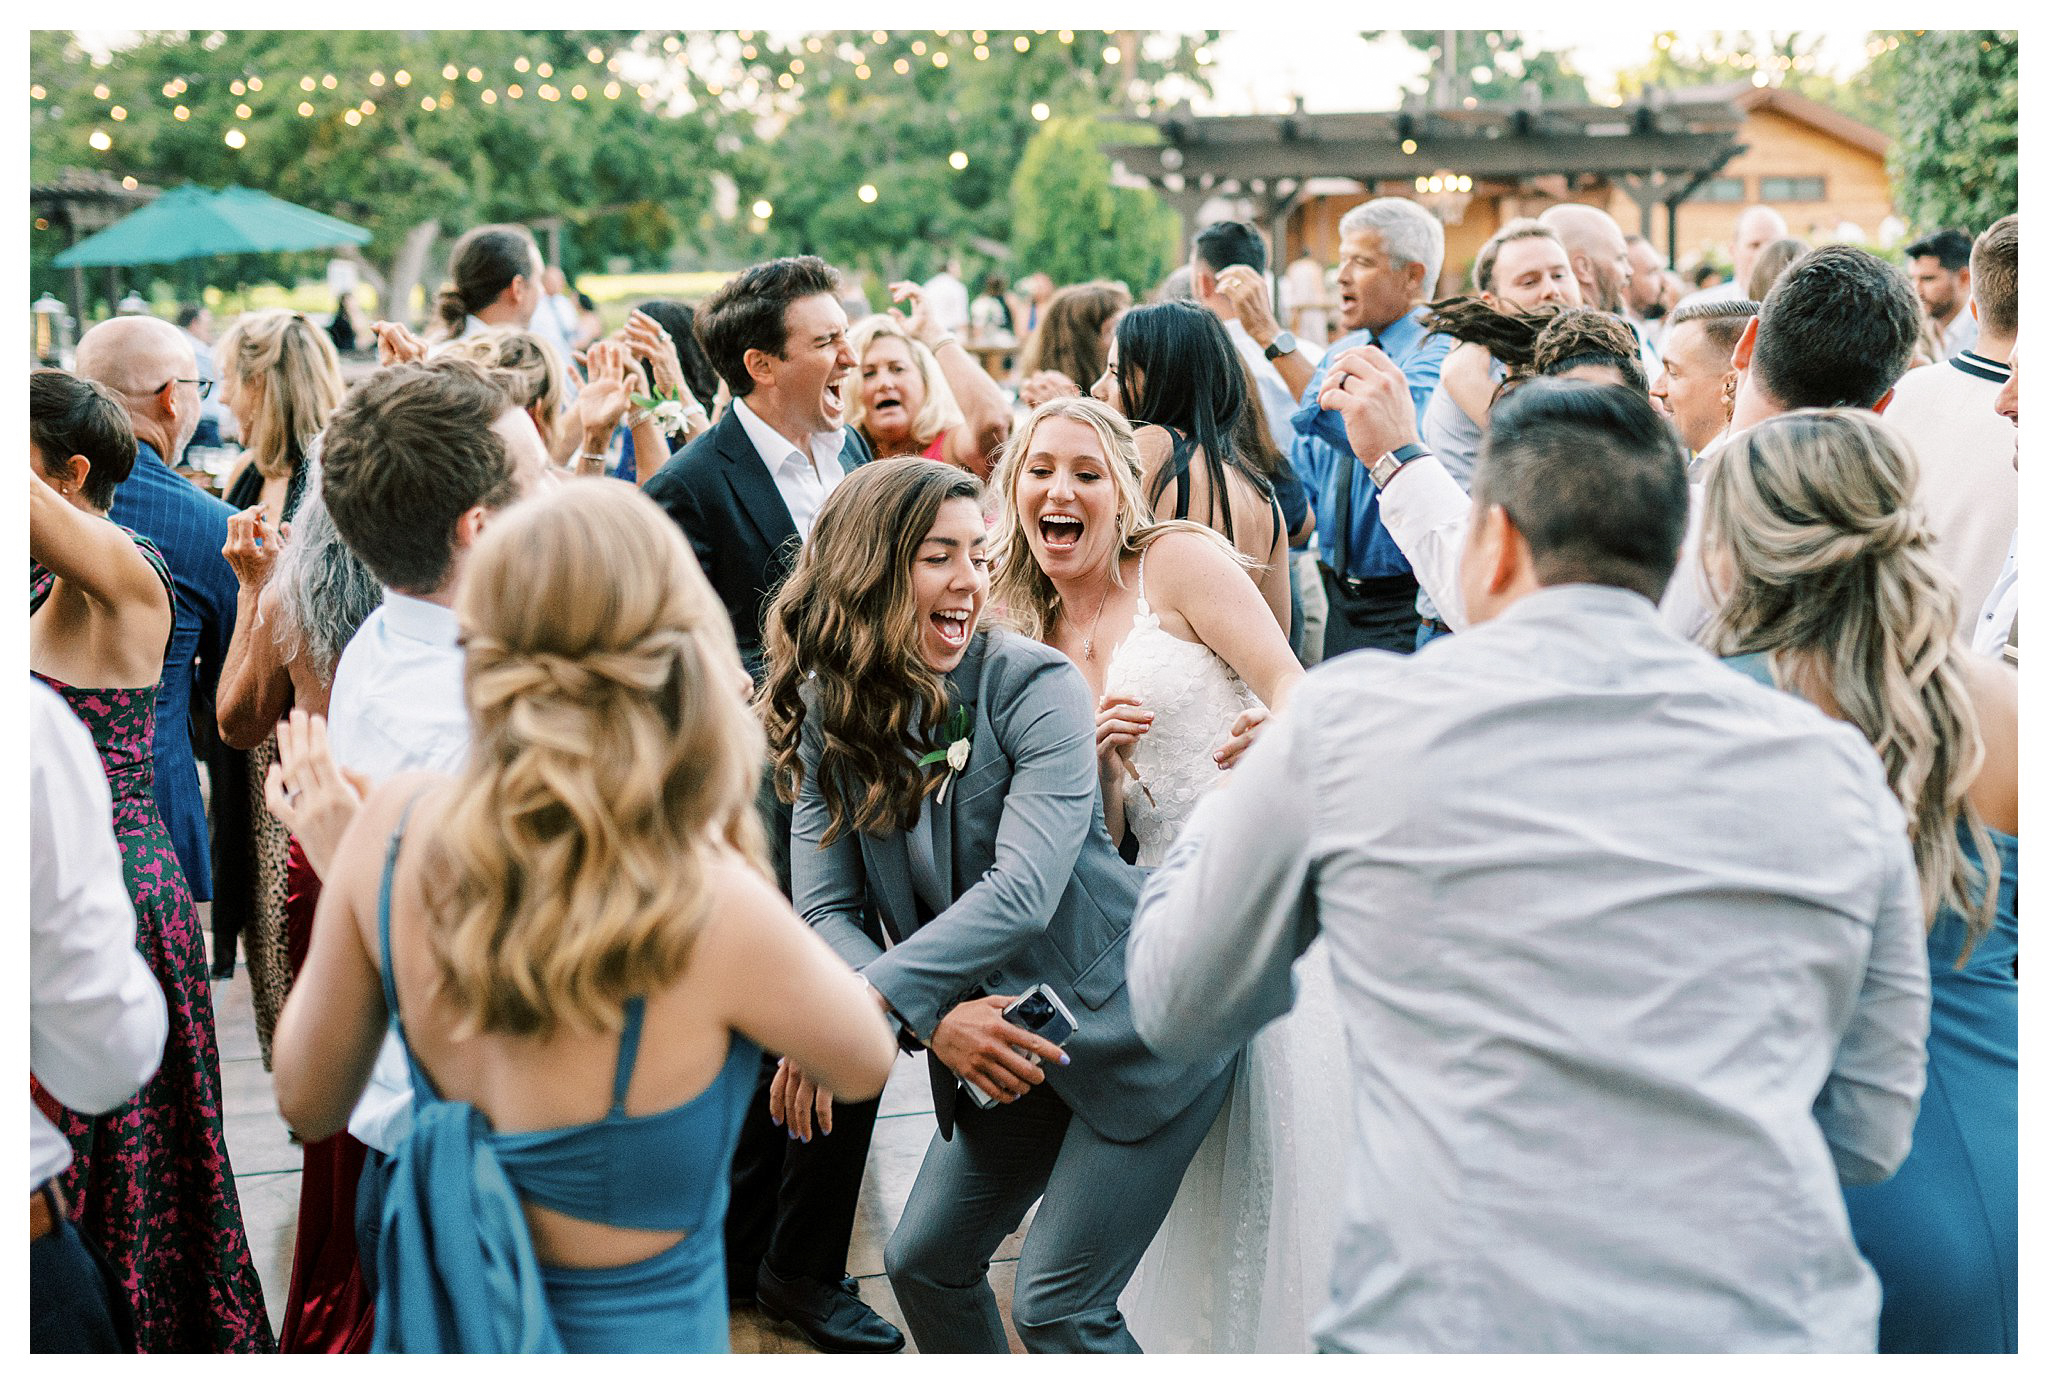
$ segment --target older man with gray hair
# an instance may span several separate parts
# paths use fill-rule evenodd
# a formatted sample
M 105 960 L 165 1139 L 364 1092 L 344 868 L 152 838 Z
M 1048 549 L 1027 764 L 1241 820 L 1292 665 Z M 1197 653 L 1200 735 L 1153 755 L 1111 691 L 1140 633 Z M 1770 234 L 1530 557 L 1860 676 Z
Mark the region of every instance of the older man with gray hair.
M 1365 468 L 1378 458 L 1359 459 L 1352 452 L 1339 417 L 1318 405 L 1325 370 L 1319 366 L 1301 396 L 1290 459 L 1312 499 L 1322 559 L 1319 572 L 1330 604 L 1322 651 L 1325 657 L 1368 647 L 1406 653 L 1415 648 L 1421 619 L 1415 605 L 1419 587 L 1407 559 L 1379 521 L 1378 496 Z M 1445 253 L 1443 226 L 1417 202 L 1385 196 L 1346 211 L 1339 224 L 1338 320 L 1348 334 L 1332 345 L 1327 361 L 1349 348 L 1375 344 L 1403 371 L 1417 410 L 1426 410 L 1453 341 L 1422 329 L 1423 306 L 1433 296 Z
M 199 426 L 203 391 L 192 342 L 180 328 L 151 316 L 116 317 L 85 332 L 76 351 L 76 374 L 110 388 L 125 404 L 138 448 L 133 470 L 117 489 L 108 517 L 154 542 L 170 570 L 175 596 L 174 625 L 155 699 L 154 795 L 195 900 L 214 898 L 206 809 L 201 793 L 190 731 L 190 711 L 195 684 L 209 702 L 233 635 L 238 582 L 222 554 L 233 510 L 171 469 Z

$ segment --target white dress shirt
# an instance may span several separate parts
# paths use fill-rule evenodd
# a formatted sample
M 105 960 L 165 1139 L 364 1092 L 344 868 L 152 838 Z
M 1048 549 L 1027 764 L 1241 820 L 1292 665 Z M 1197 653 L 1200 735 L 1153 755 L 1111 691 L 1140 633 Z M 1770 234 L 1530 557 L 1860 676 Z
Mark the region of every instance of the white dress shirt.
M 2017 553 L 2018 533 L 2014 530 L 2005 564 L 1986 599 L 1971 632 L 1971 645 L 1975 652 L 1992 657 L 2002 657 L 2006 646 L 2010 642 L 2017 614 Z
M 811 434 L 809 455 L 755 414 L 743 398 L 732 401 L 733 410 L 784 500 L 800 538 L 807 543 L 814 520 L 825 499 L 845 477 L 840 458 L 845 439 L 843 430 Z
M 1248 367 L 1253 381 L 1257 386 L 1270 437 L 1283 456 L 1290 454 L 1295 434 L 1290 420 L 1299 403 L 1273 362 L 1237 318 L 1222 321 L 1226 334 Z M 1297 350 L 1312 367 L 1320 363 L 1324 353 L 1321 348 L 1297 337 Z
M 459 625 L 452 609 L 386 588 L 382 605 L 367 618 L 338 661 L 330 699 L 329 742 L 336 761 L 377 781 L 408 771 L 458 772 L 470 744 L 470 726 L 463 686 L 463 653 L 457 642 Z M 366 1088 L 349 1120 L 349 1132 L 386 1155 L 393 1153 L 409 1132 L 412 1089 L 403 1049 L 395 1035 L 387 1033 Z
M 111 1111 L 133 1096 L 157 1069 L 168 1030 L 163 990 L 136 949 L 136 923 L 113 830 L 110 791 L 90 734 L 56 692 L 39 682 L 30 682 L 30 735 L 30 1071 L 52 1096 L 71 1109 L 90 1116 Z M 64 1170 L 73 1158 L 68 1140 L 31 1102 L 29 1168 L 30 1191 Z
M 1351 1063 L 1355 1120 L 1332 1282 L 1334 1300 L 1315 1325 L 1321 1349 L 1366 1351 L 1872 1351 L 1880 1286 L 1853 1243 L 1838 1183 L 1882 1180 L 1906 1156 L 1924 1076 L 1930 986 L 1920 897 L 1904 821 L 1876 755 L 1855 729 L 1747 678 L 1661 628 L 1647 600 L 1617 588 L 1575 584 L 1538 590 L 1487 623 L 1405 657 L 1367 651 L 1313 669 L 1225 785 L 1206 796 L 1143 895 L 1129 939 L 1128 980 L 1135 1025 L 1150 1048 L 1189 1055 L 1231 1049 L 1292 1004 L 1290 966 L 1319 934 L 1327 939 Z
M 1470 517 L 1471 498 L 1436 456 L 1425 454 L 1406 463 L 1380 494 L 1380 520 L 1410 563 L 1424 595 L 1435 605 L 1443 622 L 1455 632 L 1466 624 L 1458 573 Z M 1665 626 L 1685 639 L 1697 639 L 1717 609 L 1706 576 L 1703 554 L 1704 483 L 1691 483 L 1686 527 L 1674 572 L 1658 610 Z M 1699 459 L 1704 461 L 1715 449 L 1711 446 Z
M 1909 444 L 1920 466 L 1915 498 L 1935 536 L 1932 555 L 1957 582 L 1959 618 L 1966 620 L 1984 604 L 2003 566 L 2009 540 L 2018 522 L 2019 484 L 2014 462 L 2018 432 L 2011 421 L 1995 412 L 1995 401 L 2010 374 L 2009 365 L 1965 351 L 1944 362 L 1908 371 L 1897 383 L 1882 420 Z
M 1959 308 L 1955 316 L 1942 332 L 1942 344 L 1945 360 L 1971 350 L 1977 342 L 1981 328 L 1980 320 L 1970 311 L 1967 299 Z

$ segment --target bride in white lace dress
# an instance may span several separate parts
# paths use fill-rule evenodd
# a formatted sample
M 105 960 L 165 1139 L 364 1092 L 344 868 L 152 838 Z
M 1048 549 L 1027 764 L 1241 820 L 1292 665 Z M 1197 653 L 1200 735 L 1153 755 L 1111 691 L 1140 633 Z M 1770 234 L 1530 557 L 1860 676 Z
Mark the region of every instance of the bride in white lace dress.
M 997 482 L 1006 506 L 991 604 L 1026 633 L 1062 649 L 1081 669 L 1102 701 L 1098 724 L 1105 814 L 1112 837 L 1135 836 L 1141 866 L 1160 861 L 1200 797 L 1247 745 L 1268 704 L 1284 697 L 1301 670 L 1252 580 L 1217 534 L 1186 522 L 1153 523 L 1140 495 L 1137 446 L 1124 419 L 1090 400 L 1060 399 L 1039 408 L 1014 437 Z M 1347 1129 L 1342 1049 L 1327 964 L 1318 946 L 1299 963 L 1301 995 L 1293 1013 L 1258 1035 L 1240 1063 L 1230 1098 L 1182 1183 L 1172 1209 L 1121 1300 L 1134 1336 L 1150 1352 L 1306 1351 L 1311 1317 L 1324 1303 Z

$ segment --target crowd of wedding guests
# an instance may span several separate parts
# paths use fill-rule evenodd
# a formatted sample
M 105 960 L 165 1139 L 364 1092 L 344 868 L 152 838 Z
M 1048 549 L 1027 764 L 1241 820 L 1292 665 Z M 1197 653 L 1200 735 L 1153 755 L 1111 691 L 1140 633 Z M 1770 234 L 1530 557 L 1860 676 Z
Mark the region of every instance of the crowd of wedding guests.
M 972 350 L 957 269 L 850 320 L 848 282 L 810 256 L 754 264 L 700 303 L 645 302 L 609 335 L 578 334 L 559 276 L 520 227 L 480 226 L 457 240 L 430 328 L 365 323 L 379 364 L 348 388 L 329 331 L 285 309 L 237 318 L 201 367 L 188 332 L 144 316 L 92 328 L 71 370 L 31 372 L 31 1341 L 36 1350 L 723 1351 L 731 1306 L 750 1302 L 829 1352 L 902 1350 L 846 1266 L 880 1093 L 900 1053 L 923 1054 L 938 1126 L 884 1256 L 899 1314 L 922 1352 L 1008 1349 L 989 1261 L 1035 1206 L 1009 1307 L 1029 1351 L 2007 1351 L 2017 1338 L 2017 217 L 1915 241 L 1903 270 L 1855 246 L 1806 246 L 1763 206 L 1738 221 L 1733 281 L 1681 298 L 1653 248 L 1594 207 L 1565 203 L 1493 234 L 1453 291 L 1439 222 L 1415 201 L 1383 196 L 1342 217 L 1333 302 L 1282 315 L 1257 228 L 1218 223 L 1159 291 L 1045 280 L 972 316 L 1021 337 L 1014 378 Z M 263 1056 L 304 1159 L 289 1300 L 274 1338 L 227 1157 L 210 967 L 196 901 L 212 900 L 217 964 L 245 958 Z M 245 448 L 220 500 L 174 470 L 212 400 Z

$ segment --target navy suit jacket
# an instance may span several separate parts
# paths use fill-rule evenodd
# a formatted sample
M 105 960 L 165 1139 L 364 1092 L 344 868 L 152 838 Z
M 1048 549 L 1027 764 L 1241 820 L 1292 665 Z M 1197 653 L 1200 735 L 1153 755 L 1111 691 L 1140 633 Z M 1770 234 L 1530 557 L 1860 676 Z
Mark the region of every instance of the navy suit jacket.
M 117 488 L 108 517 L 154 542 L 171 572 L 175 600 L 174 626 L 155 700 L 154 751 L 154 797 L 196 901 L 214 897 L 206 815 L 194 757 L 190 715 L 195 678 L 210 698 L 234 630 L 238 581 L 222 554 L 232 509 L 174 472 L 149 444 L 138 441 L 134 470 Z
M 729 407 L 718 423 L 672 458 L 647 483 L 643 492 L 658 503 L 683 530 L 702 569 L 725 606 L 745 665 L 758 682 L 761 674 L 761 619 L 770 597 L 793 567 L 801 545 L 794 523 L 771 474 L 734 410 Z M 847 428 L 839 461 L 847 472 L 871 459 L 871 451 L 856 429 Z

